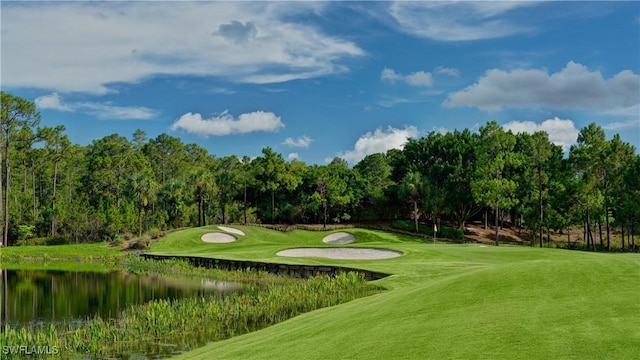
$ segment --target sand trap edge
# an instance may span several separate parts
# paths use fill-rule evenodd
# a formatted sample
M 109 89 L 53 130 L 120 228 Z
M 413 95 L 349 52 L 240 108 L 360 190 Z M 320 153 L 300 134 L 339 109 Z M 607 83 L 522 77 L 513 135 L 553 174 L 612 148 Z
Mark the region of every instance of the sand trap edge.
M 204 234 L 201 236 L 201 240 L 208 243 L 229 243 L 234 242 L 237 240 L 235 236 L 228 234 L 220 232 L 211 232 L 213 233 L 208 233 Z
M 238 229 L 233 228 L 224 226 L 218 226 L 218 229 L 222 230 L 226 232 L 238 235 L 244 236 L 245 234 L 244 232 Z
M 374 248 L 354 248 L 346 247 L 332 248 L 328 247 L 326 248 L 295 248 L 278 251 L 275 255 L 286 257 L 318 257 L 342 260 L 377 260 L 388 259 L 398 257 L 404 255 L 401 252 L 393 250 Z
M 354 235 L 350 233 L 346 232 L 338 232 L 327 235 L 323 238 L 323 242 L 327 244 L 341 245 L 345 244 L 349 244 L 354 243 L 356 239 Z

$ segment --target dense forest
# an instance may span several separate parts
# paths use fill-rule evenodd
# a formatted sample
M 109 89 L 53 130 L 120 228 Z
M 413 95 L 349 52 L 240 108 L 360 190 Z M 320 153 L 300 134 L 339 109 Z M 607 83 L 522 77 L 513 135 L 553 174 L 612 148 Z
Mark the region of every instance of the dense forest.
M 282 155 L 266 147 L 257 158 L 230 156 L 218 157 L 196 144 L 185 144 L 178 138 L 165 134 L 150 139 L 139 129 L 128 138 L 119 134 L 108 135 L 85 146 L 70 143 L 63 126 L 50 127 L 40 126 L 40 116 L 34 103 L 3 91 L 0 128 L 0 231 L 4 247 L 35 238 L 77 243 L 108 240 L 125 233 L 141 234 L 145 232 L 216 223 L 336 223 L 407 219 L 414 221 L 443 223 L 462 230 L 470 219 L 483 219 L 484 223 L 503 221 L 528 230 L 537 244 L 543 245 L 545 234 L 580 228 L 576 235 L 590 248 L 609 249 L 613 230 L 624 235 L 632 232 L 640 218 L 640 157 L 632 146 L 616 136 L 607 141 L 603 128 L 593 123 L 581 130 L 576 143 L 565 155 L 562 148 L 550 142 L 546 132 L 512 134 L 491 120 L 475 133 L 467 129 L 444 134 L 432 132 L 419 139 L 409 139 L 403 149 L 368 155 L 351 168 L 344 159 L 335 158 L 327 165 L 309 165 L 297 160 L 285 161 Z

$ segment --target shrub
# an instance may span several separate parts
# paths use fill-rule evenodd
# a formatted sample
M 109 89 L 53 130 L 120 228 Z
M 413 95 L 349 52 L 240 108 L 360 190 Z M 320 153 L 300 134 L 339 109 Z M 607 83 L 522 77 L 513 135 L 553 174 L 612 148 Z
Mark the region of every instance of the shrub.
M 161 236 L 161 232 L 160 229 L 156 228 L 152 228 L 148 231 L 148 235 L 149 235 L 151 239 L 157 239 Z
M 131 240 L 130 245 L 129 243 L 129 248 L 134 249 L 140 250 L 144 249 L 148 247 L 151 241 L 151 237 L 146 234 L 138 238 Z
M 47 237 L 39 237 L 37 238 L 33 238 L 29 239 L 19 240 L 16 243 L 16 245 L 21 246 L 32 245 L 37 246 L 48 245 L 48 242 L 49 238 Z
M 117 237 L 117 238 L 109 242 L 109 246 L 112 247 L 120 247 L 125 243 L 123 239 L 121 237 Z
M 35 225 L 19 225 L 18 228 L 18 239 L 21 240 L 25 240 L 33 237 L 34 235 Z
M 57 235 L 47 239 L 46 244 L 47 245 L 64 245 L 69 244 L 69 240 L 65 237 L 58 235 Z

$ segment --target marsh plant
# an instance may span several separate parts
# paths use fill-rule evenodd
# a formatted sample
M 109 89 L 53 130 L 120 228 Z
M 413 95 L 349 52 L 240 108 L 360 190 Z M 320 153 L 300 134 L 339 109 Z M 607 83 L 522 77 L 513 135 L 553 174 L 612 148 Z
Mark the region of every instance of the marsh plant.
M 154 300 L 142 305 L 130 306 L 115 319 L 92 318 L 82 322 L 67 322 L 43 325 L 5 326 L 0 335 L 0 348 L 13 346 L 17 344 L 28 348 L 45 346 L 58 348 L 59 354 L 31 354 L 30 357 L 43 358 L 62 356 L 66 358 L 82 357 L 99 358 L 112 357 L 125 358 L 154 357 L 174 354 L 201 346 L 208 342 L 220 340 L 266 327 L 303 313 L 324 307 L 332 306 L 375 293 L 381 289 L 366 283 L 363 277 L 355 273 L 343 273 L 335 277 L 320 276 L 302 280 L 269 274 L 244 271 L 226 272 L 191 267 L 180 261 L 159 262 L 148 260 L 128 259 L 127 268 L 140 272 L 155 271 L 162 274 L 171 271 L 185 274 L 213 276 L 223 276 L 224 280 L 242 281 L 246 284 L 243 291 L 172 300 Z M 20 358 L 21 354 L 3 353 L 3 359 Z

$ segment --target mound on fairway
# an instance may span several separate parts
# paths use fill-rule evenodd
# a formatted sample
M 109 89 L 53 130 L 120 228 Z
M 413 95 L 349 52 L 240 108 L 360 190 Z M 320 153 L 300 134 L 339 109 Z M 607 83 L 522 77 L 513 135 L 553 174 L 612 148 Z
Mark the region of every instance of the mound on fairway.
M 393 258 L 402 255 L 401 253 L 395 251 L 369 248 L 297 248 L 280 251 L 276 254 L 279 256 L 290 257 L 320 257 L 333 259 L 350 260 L 362 260 L 385 259 Z
M 233 228 L 222 226 L 218 226 L 219 229 L 224 231 L 230 233 L 243 236 L 246 234 L 243 231 Z
M 235 237 L 231 235 L 223 233 L 216 232 L 214 233 L 209 233 L 202 235 L 201 239 L 205 242 L 212 243 L 228 243 L 236 241 Z
M 355 241 L 355 237 L 353 234 L 345 232 L 338 232 L 327 235 L 323 238 L 323 242 L 329 244 L 333 244 L 337 245 L 348 244 L 352 243 Z

